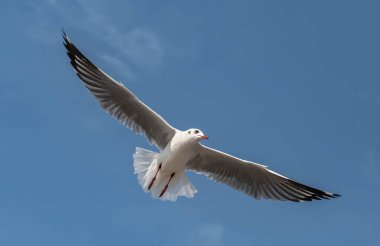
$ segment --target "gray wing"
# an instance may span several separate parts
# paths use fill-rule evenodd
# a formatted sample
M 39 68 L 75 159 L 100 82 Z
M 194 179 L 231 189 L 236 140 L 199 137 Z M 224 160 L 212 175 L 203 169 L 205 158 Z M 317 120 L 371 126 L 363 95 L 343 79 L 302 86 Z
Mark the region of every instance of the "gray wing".
M 69 39 L 65 33 L 63 33 L 64 42 L 71 64 L 74 68 L 76 73 L 90 92 L 94 95 L 99 102 L 102 108 L 125 125 L 132 129 L 136 132 L 145 135 L 150 143 L 155 143 L 162 151 L 175 134 L 176 130 L 171 126 L 160 116 L 142 102 L 130 91 L 123 85 L 117 82 L 96 66 L 85 57 L 75 46 Z
M 204 174 L 213 180 L 224 183 L 257 199 L 271 199 L 285 201 L 295 201 L 293 202 L 327 199 L 339 197 L 340 195 L 320 190 L 301 184 L 270 170 L 265 166 L 255 163 L 243 160 L 219 151 L 207 147 L 199 144 L 198 152 L 187 164 L 187 170 L 189 170 Z

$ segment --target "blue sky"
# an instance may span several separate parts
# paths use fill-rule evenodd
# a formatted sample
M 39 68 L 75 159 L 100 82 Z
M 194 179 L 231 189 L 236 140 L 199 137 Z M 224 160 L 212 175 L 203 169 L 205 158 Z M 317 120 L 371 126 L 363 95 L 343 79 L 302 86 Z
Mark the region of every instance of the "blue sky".
M 107 1 L 75 0 L 4 1 L 0 16 L 1 35 L 0 146 L 0 245 L 7 245 L 231 245 L 374 245 L 379 243 L 380 219 L 380 122 L 379 27 L 379 1 Z M 179 129 L 200 128 L 210 137 L 207 145 L 240 157 L 267 165 L 286 176 L 315 187 L 343 194 L 340 199 L 297 204 L 272 201 L 257 201 L 226 186 L 208 181 L 204 176 L 188 174 L 199 192 L 194 199 L 180 199 L 174 203 L 153 200 L 141 190 L 133 173 L 132 155 L 136 146 L 152 149 L 141 136 L 137 136 L 103 112 L 73 72 L 62 44 L 61 31 L 64 26 L 72 41 L 97 65 L 129 88 L 145 102 Z

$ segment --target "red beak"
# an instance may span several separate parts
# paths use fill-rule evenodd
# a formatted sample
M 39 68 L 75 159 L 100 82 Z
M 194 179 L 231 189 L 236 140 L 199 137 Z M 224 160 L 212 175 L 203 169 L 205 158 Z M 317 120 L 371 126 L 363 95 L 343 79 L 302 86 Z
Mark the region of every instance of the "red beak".
M 203 139 L 209 139 L 209 137 L 205 135 L 204 135 L 199 138 Z

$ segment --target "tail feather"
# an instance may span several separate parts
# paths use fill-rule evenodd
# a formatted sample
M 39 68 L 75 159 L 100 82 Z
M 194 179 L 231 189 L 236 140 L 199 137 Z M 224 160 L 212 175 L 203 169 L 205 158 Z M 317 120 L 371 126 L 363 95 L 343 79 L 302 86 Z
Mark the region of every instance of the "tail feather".
M 154 183 L 149 190 L 149 186 L 157 171 L 159 163 L 158 164 L 159 153 L 154 152 L 137 147 L 134 156 L 134 171 L 137 176 L 139 184 L 140 184 L 145 192 L 150 192 L 153 198 L 158 198 L 162 200 L 176 201 L 178 196 L 184 196 L 188 198 L 192 198 L 197 191 L 187 177 L 184 172 L 175 174 L 168 187 L 164 194 L 160 198 L 160 195 L 171 175 L 168 176 L 160 173 L 159 172 Z
M 183 173 L 178 176 L 178 182 L 177 184 L 172 186 L 171 189 L 168 190 L 168 193 L 175 194 L 178 196 L 184 196 L 188 198 L 190 198 L 194 197 L 194 194 L 197 193 L 197 189 L 194 187 L 185 174 L 186 173 Z
M 148 192 L 148 188 L 149 182 L 148 178 L 151 176 L 154 169 L 153 167 L 157 166 L 157 159 L 159 155 L 159 154 L 142 148 L 136 147 L 136 151 L 133 156 L 134 160 L 134 173 L 137 174 L 137 178 L 139 183 L 143 188 L 144 192 Z

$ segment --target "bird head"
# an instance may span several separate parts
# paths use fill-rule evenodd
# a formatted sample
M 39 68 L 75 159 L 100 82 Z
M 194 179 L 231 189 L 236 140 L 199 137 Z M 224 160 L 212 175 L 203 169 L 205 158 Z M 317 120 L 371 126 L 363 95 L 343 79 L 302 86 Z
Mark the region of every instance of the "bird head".
M 186 132 L 187 135 L 192 138 L 198 141 L 205 139 L 208 139 L 209 137 L 203 134 L 203 132 L 201 130 L 192 128 L 193 129 L 188 129 Z

